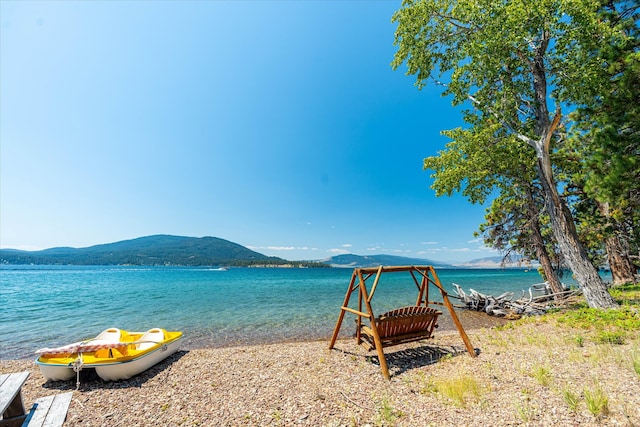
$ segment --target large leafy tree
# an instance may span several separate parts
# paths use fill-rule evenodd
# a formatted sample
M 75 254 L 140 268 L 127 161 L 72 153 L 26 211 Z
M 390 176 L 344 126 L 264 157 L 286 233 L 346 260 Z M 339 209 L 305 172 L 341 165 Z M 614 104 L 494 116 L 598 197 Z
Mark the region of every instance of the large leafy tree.
M 397 24 L 395 42 L 398 47 L 392 66 L 396 69 L 406 62 L 408 75 L 415 75 L 419 89 L 432 80 L 445 84 L 444 94 L 453 96 L 454 105 L 466 105 L 464 119 L 470 127 L 481 130 L 499 125 L 500 130 L 527 144 L 543 194 L 553 233 L 561 251 L 579 283 L 590 306 L 608 308 L 617 306 L 579 240 L 572 215 L 559 192 L 553 170 L 551 156 L 558 138 L 558 129 L 564 125 L 567 118 L 561 111 L 572 103 L 585 98 L 585 93 L 600 87 L 604 72 L 601 58 L 593 54 L 602 43 L 615 44 L 623 43 L 626 36 L 615 26 L 601 20 L 598 15 L 601 4 L 593 0 L 539 0 L 534 2 L 522 0 L 406 0 L 392 18 Z M 489 131 L 478 131 L 488 137 L 478 139 L 477 144 L 489 147 L 495 141 Z
M 555 241 L 549 234 L 549 230 L 545 221 L 546 216 L 541 214 L 543 204 L 539 199 L 540 192 L 534 182 L 524 183 L 502 191 L 500 195 L 493 201 L 485 217 L 485 222 L 480 225 L 480 231 L 483 235 L 485 243 L 500 250 L 507 255 L 513 252 L 524 255 L 528 259 L 537 259 L 541 265 L 541 273 L 555 294 L 564 290 L 559 278 L 559 272 L 562 266 L 562 259 L 556 248 Z
M 554 292 L 561 292 L 562 288 L 552 257 L 547 249 L 548 238 L 544 239 L 540 221 L 541 208 L 539 187 L 536 183 L 535 163 L 527 153 L 525 144 L 503 130 L 498 122 L 494 121 L 493 126 L 475 127 L 468 129 L 458 129 L 442 132 L 453 140 L 436 156 L 427 157 L 424 161 L 425 169 L 434 170 L 432 187 L 438 196 L 447 195 L 460 191 L 472 203 L 484 203 L 496 190 L 500 192 L 500 197 L 494 199 L 486 216 L 486 222 L 481 227 L 485 243 L 500 250 L 508 256 L 513 251 L 539 260 L 543 269 L 544 275 Z M 488 145 L 481 143 L 488 140 L 492 142 Z

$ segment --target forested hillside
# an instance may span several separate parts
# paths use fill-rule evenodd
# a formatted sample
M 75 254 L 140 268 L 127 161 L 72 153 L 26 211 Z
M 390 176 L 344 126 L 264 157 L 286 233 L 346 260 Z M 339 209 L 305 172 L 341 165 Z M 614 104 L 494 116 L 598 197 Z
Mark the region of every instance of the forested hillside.
M 0 261 L 5 264 L 96 265 L 135 265 L 146 266 L 169 265 L 198 266 L 237 266 L 270 265 L 322 266 L 316 263 L 294 262 L 275 257 L 270 257 L 251 250 L 241 245 L 215 237 L 204 237 L 200 238 L 165 235 L 155 235 L 107 244 L 97 245 L 85 248 L 58 247 L 39 251 L 25 251 L 9 249 L 0 249 Z

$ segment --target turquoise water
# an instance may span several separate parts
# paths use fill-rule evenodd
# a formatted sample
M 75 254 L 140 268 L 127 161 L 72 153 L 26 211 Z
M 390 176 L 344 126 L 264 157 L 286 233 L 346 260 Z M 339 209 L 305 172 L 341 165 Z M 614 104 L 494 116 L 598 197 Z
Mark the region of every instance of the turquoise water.
M 352 273 L 352 269 L 300 269 L 234 268 L 224 271 L 200 268 L 155 267 L 18 266 L 1 266 L 0 274 L 0 359 L 14 359 L 31 357 L 37 348 L 61 345 L 91 337 L 110 327 L 139 331 L 157 327 L 185 332 L 184 347 L 191 348 L 299 340 L 325 339 L 331 336 Z M 436 271 L 447 291 L 453 293 L 452 283 L 487 294 L 497 295 L 506 291 L 520 292 L 541 281 L 536 271 L 511 270 L 444 270 Z M 407 274 L 384 274 L 372 303 L 376 313 L 414 303 L 417 289 Z

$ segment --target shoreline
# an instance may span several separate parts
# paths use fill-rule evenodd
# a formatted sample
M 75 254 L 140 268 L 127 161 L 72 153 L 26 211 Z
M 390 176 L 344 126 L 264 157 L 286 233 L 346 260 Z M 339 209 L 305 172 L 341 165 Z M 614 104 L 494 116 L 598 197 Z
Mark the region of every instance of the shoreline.
M 268 334 L 249 336 L 240 334 L 217 341 L 215 337 L 202 333 L 194 337 L 185 332 L 181 348 L 187 350 L 225 348 L 244 346 L 265 345 L 314 341 L 329 340 L 336 324 L 332 322 L 331 326 L 319 328 L 309 331 L 302 331 L 298 334 L 291 334 L 280 336 L 273 334 Z M 456 312 L 465 330 L 488 328 L 502 325 L 511 321 L 500 317 L 492 316 L 485 313 L 460 308 L 456 308 Z M 439 319 L 437 332 L 445 333 L 457 330 L 446 308 L 440 306 L 439 310 L 443 312 Z M 9 351 L 2 351 L 3 356 L 0 360 L 34 360 L 36 347 L 28 349 L 16 349 L 20 357 L 4 358 Z M 340 339 L 348 339 L 354 331 L 350 321 L 342 325 Z M 58 344 L 63 346 L 75 340 L 70 338 L 69 342 Z M 53 345 L 43 343 L 39 348 Z M 93 331 L 97 334 L 100 331 Z
M 266 345 L 296 343 L 322 341 L 329 341 L 335 324 L 332 324 L 330 329 L 323 329 L 322 333 L 278 339 L 273 339 L 266 335 L 262 337 L 250 339 L 246 339 L 240 338 L 235 341 L 230 340 L 220 345 L 215 344 L 210 340 L 197 339 L 194 341 L 185 340 L 187 350 L 224 348 L 235 347 L 249 347 L 257 345 Z M 503 317 L 491 316 L 483 312 L 474 311 L 460 308 L 456 308 L 455 311 L 465 331 L 475 330 L 505 325 L 511 321 Z M 444 307 L 440 307 L 442 314 L 439 318 L 436 332 L 445 334 L 452 333 L 457 333 L 456 327 L 450 315 Z M 350 327 L 349 322 L 344 322 L 340 332 L 339 339 L 343 340 L 350 338 L 355 329 Z
M 601 344 L 585 339 L 581 346 L 576 344 L 576 334 L 585 333 L 559 326 L 552 321 L 534 318 L 502 328 L 471 327 L 463 321 L 473 346 L 481 351 L 476 359 L 468 356 L 457 331 L 439 330 L 433 339 L 385 349 L 392 377 L 388 382 L 382 376 L 375 352 L 366 352 L 351 338 L 339 339 L 334 350 L 328 351 L 328 340 L 182 350 L 145 372 L 129 380 L 111 383 L 86 375 L 77 391 L 74 382 L 45 382 L 32 360 L 0 360 L 0 373 L 29 370 L 31 374 L 23 389 L 23 397 L 26 408 L 38 397 L 73 390 L 73 397 L 64 426 L 186 425 L 257 426 L 269 425 L 358 426 L 389 425 L 405 426 L 426 425 L 450 426 L 521 425 L 640 425 L 640 394 L 636 392 L 639 379 L 628 358 L 640 351 L 640 341 L 636 336 L 622 345 Z M 608 397 L 608 414 L 596 416 L 588 410 L 584 395 L 598 390 Z M 460 399 L 446 393 L 447 385 L 458 384 L 460 388 L 469 392 Z M 566 402 L 566 393 L 576 396 L 578 403 L 573 407 Z
M 7 285 L 3 290 L 10 312 L 1 337 L 0 360 L 32 359 L 37 348 L 60 346 L 96 336 L 106 328 L 115 327 L 127 330 L 147 330 L 153 326 L 184 332 L 183 347 L 189 349 L 228 347 L 232 346 L 329 339 L 338 317 L 351 272 L 340 269 L 239 269 L 226 272 L 207 272 L 191 269 L 155 269 L 89 268 L 80 272 L 62 266 L 45 272 L 27 270 L 8 275 Z M 472 287 L 488 295 L 498 295 L 508 290 L 525 289 L 534 281 L 540 281 L 537 272 L 456 270 L 456 272 L 438 271 L 442 283 L 460 283 L 465 289 Z M 380 287 L 373 308 L 377 313 L 415 302 L 415 288 L 392 276 L 389 287 Z M 149 301 L 140 310 L 116 309 L 116 301 Z M 353 322 L 349 318 L 339 336 L 348 338 L 352 333 Z M 53 298 L 47 293 L 51 283 L 60 283 L 60 290 Z M 447 315 L 445 309 L 438 330 L 452 329 L 445 325 Z M 251 283 L 251 292 L 247 292 L 246 283 Z M 22 298 L 26 289 L 30 298 Z M 51 320 L 42 323 L 43 317 Z

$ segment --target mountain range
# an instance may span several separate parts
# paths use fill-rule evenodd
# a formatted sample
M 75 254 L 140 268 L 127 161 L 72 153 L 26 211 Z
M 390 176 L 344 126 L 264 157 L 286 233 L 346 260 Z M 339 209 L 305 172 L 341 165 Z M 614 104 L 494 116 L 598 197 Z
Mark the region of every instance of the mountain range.
M 373 267 L 381 265 L 431 265 L 442 268 L 500 268 L 501 257 L 484 258 L 460 264 L 449 264 L 428 259 L 404 257 L 389 255 L 364 255 L 344 254 L 316 261 L 290 261 L 276 257 L 267 256 L 230 241 L 214 237 L 189 237 L 166 235 L 154 235 L 83 248 L 59 247 L 36 251 L 28 251 L 12 249 L 0 249 L 0 263 L 23 265 L 27 264 L 44 265 L 127 265 L 150 266 L 170 265 L 191 266 L 271 266 L 294 267 L 338 267 L 342 268 Z
M 156 235 L 82 248 L 59 247 L 36 251 L 26 251 L 10 249 L 0 249 L 0 262 L 7 264 L 120 265 L 156 266 L 161 265 L 201 266 L 241 266 L 264 265 L 288 265 L 292 262 L 280 258 L 266 256 L 233 242 L 214 237 L 203 237 L 199 238 L 165 235 Z
M 348 268 L 365 267 L 376 267 L 380 265 L 432 265 L 435 267 L 453 267 L 452 265 L 427 259 L 404 257 L 389 255 L 377 255 L 363 256 L 351 254 L 344 254 L 324 259 L 320 261 L 326 263 L 334 267 Z

